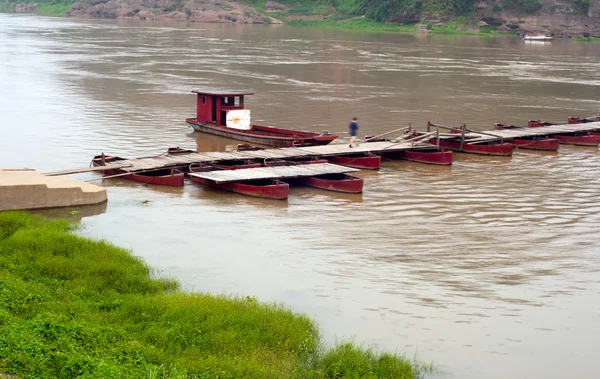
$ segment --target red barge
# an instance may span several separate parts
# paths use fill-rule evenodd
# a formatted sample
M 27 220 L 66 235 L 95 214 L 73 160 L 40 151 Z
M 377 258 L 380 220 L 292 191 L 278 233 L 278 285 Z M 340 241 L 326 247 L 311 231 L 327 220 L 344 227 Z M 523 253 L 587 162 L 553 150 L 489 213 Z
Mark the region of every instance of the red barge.
M 370 153 L 359 155 L 354 155 L 332 156 L 326 158 L 332 163 L 354 168 L 365 169 L 371 169 L 373 170 L 380 169 L 381 163 L 381 156 Z
M 126 173 L 118 169 L 111 169 L 104 171 L 104 176 L 112 176 L 141 183 L 164 186 L 180 187 L 184 185 L 184 172 L 177 169 L 165 168 L 166 169 L 151 170 L 144 172 Z M 92 164 L 94 167 L 103 166 L 107 163 L 112 163 L 122 161 L 126 161 L 126 159 L 116 156 L 106 156 L 102 155 L 96 155 L 92 160 Z
M 524 137 L 506 140 L 521 149 L 531 150 L 548 151 L 556 151 L 559 149 L 560 143 L 559 139 L 555 138 L 533 136 L 531 137 Z M 523 129 L 523 127 L 499 123 L 495 123 L 495 130 L 519 129 Z
M 326 145 L 335 140 L 337 136 L 326 133 L 322 134 L 313 132 L 299 131 L 252 124 L 250 120 L 250 111 L 244 108 L 244 97 L 253 94 L 252 92 L 228 91 L 216 92 L 195 90 L 191 92 L 197 94 L 197 109 L 196 118 L 187 118 L 186 122 L 196 131 L 273 147 L 309 146 Z
M 596 122 L 600 121 L 600 114 L 593 117 L 586 118 L 576 117 L 568 117 L 568 124 L 576 124 L 585 123 Z
M 259 179 L 236 182 L 222 183 L 218 183 L 209 179 L 194 174 L 208 171 L 231 170 L 247 169 L 260 167 L 260 164 L 234 165 L 228 167 L 223 165 L 203 164 L 192 164 L 189 168 L 189 174 L 190 179 L 201 184 L 249 196 L 256 197 L 279 200 L 284 200 L 288 198 L 289 192 L 289 184 L 275 179 Z
M 585 132 L 577 132 L 565 134 L 557 134 L 553 136 L 558 139 L 561 144 L 566 144 L 584 146 L 596 146 L 600 145 L 600 132 L 590 131 Z M 556 124 L 547 122 L 543 122 L 539 120 L 528 120 L 528 127 L 533 128 L 551 126 Z M 573 122 L 577 118 L 568 117 L 568 124 L 573 124 L 584 123 L 582 122 Z M 591 121 L 587 121 L 585 122 L 596 122 L 593 120 Z
M 474 144 L 466 142 L 439 139 L 439 147 L 459 152 L 483 155 L 500 156 L 512 156 L 514 149 L 514 145 L 510 143 L 487 142 Z M 437 143 L 437 139 L 431 139 L 429 143 L 435 144 Z
M 427 164 L 442 165 L 451 165 L 453 158 L 452 151 L 441 149 L 415 149 L 409 150 L 380 153 L 384 158 L 398 160 L 404 160 Z M 392 140 L 383 138 L 378 138 L 370 136 L 365 136 L 364 139 L 366 143 L 379 142 L 392 142 Z M 415 137 L 415 134 L 412 134 L 408 137 Z
M 379 169 L 381 165 L 381 157 L 371 153 L 366 153 L 362 154 L 358 153 L 359 154 L 347 154 L 336 156 L 329 156 L 325 161 L 344 166 L 362 169 Z M 238 151 L 251 151 L 264 150 L 264 148 L 243 144 L 239 144 L 236 149 Z M 289 159 L 284 162 L 293 162 L 295 163 L 304 161 L 301 159 Z M 313 162 L 320 160 L 318 157 L 308 158 Z
M 514 144 L 500 141 L 469 141 L 466 135 L 469 130 L 463 125 L 459 128 L 440 125 L 432 123 L 428 120 L 427 129 L 428 133 L 432 127 L 447 129 L 451 132 L 450 133 L 434 138 L 428 139 L 431 144 L 437 145 L 441 148 L 458 152 L 482 155 L 499 156 L 512 156 L 514 149 Z

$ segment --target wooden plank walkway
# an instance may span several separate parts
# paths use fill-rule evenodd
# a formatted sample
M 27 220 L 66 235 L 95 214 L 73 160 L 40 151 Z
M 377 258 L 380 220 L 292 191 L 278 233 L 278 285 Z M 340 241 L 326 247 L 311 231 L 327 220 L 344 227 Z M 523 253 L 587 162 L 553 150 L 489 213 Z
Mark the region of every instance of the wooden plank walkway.
M 323 157 L 347 154 L 364 153 L 376 153 L 399 151 L 415 149 L 438 149 L 435 145 L 424 142 L 403 142 L 373 142 L 363 143 L 351 148 L 346 144 L 333 144 L 321 146 L 276 148 L 250 151 L 203 152 L 173 155 L 168 155 L 146 158 L 131 159 L 107 164 L 106 168 L 119 168 L 126 172 L 130 172 L 188 165 L 192 163 L 203 163 L 235 160 L 236 161 L 274 159 L 288 159 L 320 156 Z
M 546 136 L 550 136 L 558 134 L 565 134 L 581 132 L 596 131 L 600 131 L 600 122 L 590 122 L 592 123 L 572 124 L 563 124 L 532 128 L 527 127 L 516 129 L 504 129 L 500 130 L 480 131 L 468 130 L 465 134 L 465 141 L 469 143 L 475 143 L 497 141 L 531 137 Z M 448 140 L 456 139 L 461 140 L 461 133 L 440 133 L 440 138 Z
M 231 170 L 217 170 L 191 173 L 188 175 L 210 180 L 216 183 L 224 183 L 263 179 L 279 179 L 308 177 L 329 174 L 339 174 L 358 171 L 360 170 L 328 163 L 323 163 L 319 164 L 310 164 L 291 166 L 262 167 Z

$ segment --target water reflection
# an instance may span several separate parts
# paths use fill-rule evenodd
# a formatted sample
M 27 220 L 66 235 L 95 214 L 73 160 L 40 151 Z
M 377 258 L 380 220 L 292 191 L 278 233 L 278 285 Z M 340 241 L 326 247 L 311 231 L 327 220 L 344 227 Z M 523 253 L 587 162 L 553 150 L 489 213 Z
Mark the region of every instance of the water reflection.
M 51 218 L 58 218 L 67 220 L 67 221 L 79 223 L 86 217 L 90 217 L 99 215 L 105 213 L 107 209 L 107 202 L 101 202 L 103 203 L 82 206 L 78 206 L 58 208 L 34 210 L 31 210 L 30 213 L 42 215 Z

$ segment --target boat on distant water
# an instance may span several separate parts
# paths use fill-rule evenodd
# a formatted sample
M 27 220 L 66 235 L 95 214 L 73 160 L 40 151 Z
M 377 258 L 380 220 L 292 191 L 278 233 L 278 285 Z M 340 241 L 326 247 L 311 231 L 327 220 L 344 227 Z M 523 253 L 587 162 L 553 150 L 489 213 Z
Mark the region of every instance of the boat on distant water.
M 550 41 L 554 40 L 554 37 L 550 36 L 527 36 L 527 35 L 523 37 L 523 40 L 528 41 Z
M 325 132 L 321 134 L 313 132 L 299 131 L 252 124 L 250 118 L 250 111 L 244 108 L 244 97 L 254 93 L 243 91 L 213 91 L 195 90 L 191 92 L 197 94 L 197 111 L 196 118 L 187 118 L 186 122 L 196 131 L 268 146 L 277 147 L 327 145 L 338 137 Z
M 117 177 L 124 179 L 146 184 L 166 186 L 180 187 L 184 185 L 184 174 L 182 171 L 175 169 L 161 169 L 142 172 L 127 173 L 119 169 L 111 169 L 104 172 L 106 176 L 120 175 Z M 121 161 L 125 161 L 126 159 L 116 156 L 107 156 L 100 154 L 102 155 L 96 155 L 92 160 L 93 167 L 104 166 L 108 163 Z

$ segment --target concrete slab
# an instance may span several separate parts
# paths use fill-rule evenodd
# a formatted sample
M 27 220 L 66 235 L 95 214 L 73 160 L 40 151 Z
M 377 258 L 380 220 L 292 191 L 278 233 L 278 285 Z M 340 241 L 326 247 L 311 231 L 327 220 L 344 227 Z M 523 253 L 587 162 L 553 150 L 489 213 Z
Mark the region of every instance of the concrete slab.
M 66 176 L 46 176 L 30 169 L 0 169 L 0 210 L 12 210 L 39 209 L 96 204 L 107 201 L 107 189 Z

